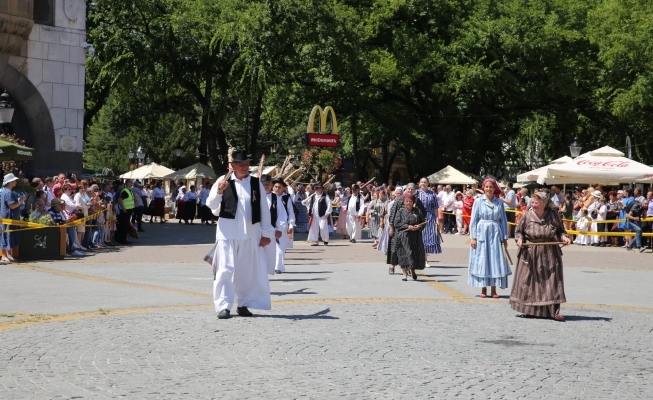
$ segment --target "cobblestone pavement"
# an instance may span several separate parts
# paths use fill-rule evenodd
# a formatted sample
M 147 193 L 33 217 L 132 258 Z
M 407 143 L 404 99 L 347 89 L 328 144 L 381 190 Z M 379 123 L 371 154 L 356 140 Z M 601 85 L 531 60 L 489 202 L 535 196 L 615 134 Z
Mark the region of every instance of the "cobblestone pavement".
M 389 276 L 381 253 L 373 251 L 367 241 L 354 245 L 334 239 L 328 247 L 310 247 L 300 240 L 289 254 L 288 273 L 271 277 L 273 311 L 256 313 L 256 317 L 218 321 L 211 305 L 209 266 L 200 260 L 210 245 L 213 230 L 165 225 L 142 239 L 145 244 L 72 261 L 34 263 L 0 267 L 0 398 L 284 398 L 320 398 L 388 399 L 409 398 L 639 399 L 653 397 L 653 311 L 650 291 L 651 255 L 625 253 L 618 249 L 565 249 L 567 305 L 563 308 L 567 323 L 517 317 L 505 300 L 479 300 L 466 284 L 465 238 L 446 236 L 443 254 L 428 257 L 434 267 L 424 270 L 418 282 L 402 282 L 397 275 Z

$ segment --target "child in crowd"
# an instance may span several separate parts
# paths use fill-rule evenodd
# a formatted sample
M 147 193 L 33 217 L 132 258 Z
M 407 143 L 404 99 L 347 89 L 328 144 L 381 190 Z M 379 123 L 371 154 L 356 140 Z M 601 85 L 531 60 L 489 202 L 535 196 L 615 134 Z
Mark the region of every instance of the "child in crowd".
M 463 195 L 459 190 L 455 196 L 455 200 L 453 204 L 455 212 L 456 222 L 457 226 L 457 230 L 456 235 L 460 235 L 463 230 Z
M 592 221 L 586 208 L 583 208 L 580 213 L 581 217 L 577 221 L 576 225 L 579 232 L 576 242 L 579 245 L 584 246 L 590 243 L 590 237 L 586 234 L 590 228 Z

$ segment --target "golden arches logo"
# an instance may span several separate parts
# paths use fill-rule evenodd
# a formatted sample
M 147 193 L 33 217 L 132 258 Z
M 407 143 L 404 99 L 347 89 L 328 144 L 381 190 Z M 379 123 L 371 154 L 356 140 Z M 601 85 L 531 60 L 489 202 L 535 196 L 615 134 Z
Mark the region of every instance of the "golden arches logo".
M 325 130 L 327 126 L 327 119 L 330 113 L 331 119 L 332 129 L 330 133 L 336 135 L 338 134 L 338 128 L 336 116 L 334 109 L 330 106 L 325 107 L 323 110 L 321 106 L 317 105 L 313 107 L 309 117 L 307 129 L 307 133 L 328 133 Z M 314 131 L 315 123 L 315 117 L 319 114 L 320 118 L 319 123 L 320 123 L 318 131 Z

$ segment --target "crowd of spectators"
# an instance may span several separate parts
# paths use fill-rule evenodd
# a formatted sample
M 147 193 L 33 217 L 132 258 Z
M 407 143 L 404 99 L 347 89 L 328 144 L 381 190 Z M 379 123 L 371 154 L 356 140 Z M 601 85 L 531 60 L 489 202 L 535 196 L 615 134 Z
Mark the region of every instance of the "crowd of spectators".
M 152 223 L 158 216 L 160 223 L 165 222 L 163 202 L 164 196 L 160 181 L 150 188 L 145 186 L 139 181 L 102 181 L 94 179 L 78 179 L 76 175 L 62 173 L 57 176 L 43 179 L 36 177 L 29 181 L 25 178 L 18 179 L 14 174 L 5 174 L 1 195 L 0 218 L 23 221 L 52 226 L 66 225 L 66 255 L 74 257 L 82 257 L 88 252 L 96 249 L 130 244 L 129 237 L 137 237 L 139 232 L 143 232 L 143 215 L 148 214 Z M 8 263 L 16 261 L 11 252 L 12 248 L 20 245 L 20 230 L 31 227 L 24 225 L 0 224 L 0 244 L 2 251 L 1 263 Z

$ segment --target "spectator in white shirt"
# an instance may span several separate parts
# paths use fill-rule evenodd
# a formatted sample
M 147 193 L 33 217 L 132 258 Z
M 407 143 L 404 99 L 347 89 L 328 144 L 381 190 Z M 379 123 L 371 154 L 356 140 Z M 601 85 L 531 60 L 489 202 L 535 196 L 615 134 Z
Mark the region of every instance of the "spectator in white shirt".
M 508 223 L 508 229 L 509 237 L 512 238 L 513 237 L 515 218 L 515 211 L 517 203 L 516 195 L 513 189 L 513 184 L 508 181 L 505 191 L 506 191 L 505 198 L 501 199 L 505 204 L 506 215 L 506 219 Z

